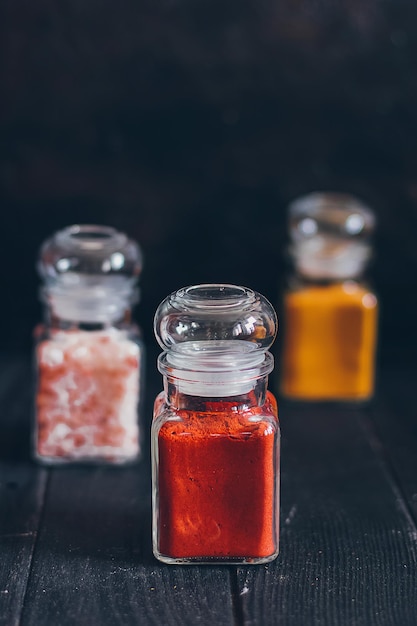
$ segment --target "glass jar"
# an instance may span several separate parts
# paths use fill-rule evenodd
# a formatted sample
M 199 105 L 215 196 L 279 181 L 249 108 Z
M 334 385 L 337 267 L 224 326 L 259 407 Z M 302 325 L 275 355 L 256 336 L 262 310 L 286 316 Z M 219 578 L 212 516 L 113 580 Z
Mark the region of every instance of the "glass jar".
M 143 348 L 140 330 L 131 320 L 132 305 L 138 300 L 137 281 L 142 268 L 142 256 L 138 245 L 124 234 L 109 227 L 97 225 L 74 225 L 56 233 L 42 244 L 38 266 L 43 283 L 41 296 L 45 309 L 45 322 L 35 330 L 35 363 L 37 375 L 35 403 L 34 455 L 37 460 L 47 463 L 97 462 L 101 463 L 120 464 L 136 460 L 140 453 L 140 439 L 138 410 L 143 366 Z
M 165 299 L 156 310 L 154 329 L 157 339 L 164 351 L 158 358 L 158 367 L 163 376 L 164 390 L 155 400 L 151 440 L 152 445 L 153 545 L 155 557 L 166 563 L 263 563 L 273 560 L 278 555 L 279 521 L 279 451 L 280 435 L 276 400 L 267 387 L 268 376 L 273 368 L 273 357 L 268 350 L 277 333 L 277 319 L 273 307 L 263 296 L 245 287 L 217 284 L 207 284 L 182 288 Z
M 345 194 L 313 193 L 295 200 L 289 207 L 290 254 L 294 270 L 283 298 L 284 337 L 281 364 L 281 393 L 288 398 L 300 400 L 335 401 L 362 401 L 370 399 L 374 392 L 378 305 L 376 296 L 365 279 L 364 274 L 372 252 L 371 239 L 375 224 L 375 217 L 372 211 L 356 198 Z

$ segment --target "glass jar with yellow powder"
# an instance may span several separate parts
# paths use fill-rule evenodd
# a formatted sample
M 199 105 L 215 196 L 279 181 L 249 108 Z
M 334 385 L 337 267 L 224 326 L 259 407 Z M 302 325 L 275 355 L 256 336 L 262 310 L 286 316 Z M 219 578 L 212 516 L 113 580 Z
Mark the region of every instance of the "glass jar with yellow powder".
M 290 254 L 294 270 L 283 300 L 283 345 L 280 387 L 282 395 L 291 399 L 322 401 L 361 401 L 370 399 L 374 392 L 378 307 L 377 298 L 365 279 L 365 273 L 372 251 L 371 238 L 375 225 L 375 214 L 358 199 L 350 195 L 329 193 L 312 193 L 295 200 L 289 207 Z

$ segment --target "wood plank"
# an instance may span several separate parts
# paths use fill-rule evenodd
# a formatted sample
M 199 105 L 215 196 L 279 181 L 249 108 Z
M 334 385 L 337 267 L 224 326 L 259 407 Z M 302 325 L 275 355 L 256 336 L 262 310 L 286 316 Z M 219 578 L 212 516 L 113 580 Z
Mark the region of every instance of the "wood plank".
M 228 567 L 167 566 L 156 561 L 151 553 L 151 546 L 149 458 L 145 457 L 143 463 L 129 468 L 63 468 L 52 470 L 41 530 L 33 561 L 21 626 L 38 626 L 42 624 L 89 626 L 93 624 L 108 625 L 152 624 L 177 625 L 213 624 L 228 625 L 234 624 L 234 609 L 231 595 L 230 572 Z
M 276 562 L 257 568 L 239 568 L 236 581 L 244 624 L 281 625 L 335 624 L 339 626 L 408 625 L 417 624 L 417 532 L 412 519 L 404 511 L 404 503 L 399 492 L 393 489 L 385 467 L 369 442 L 363 424 L 367 420 L 366 411 L 316 406 L 297 407 L 281 402 L 281 413 L 283 437 L 282 469 L 281 552 Z
M 35 467 L 29 458 L 29 440 L 31 389 L 30 382 L 31 372 L 27 360 L 2 357 L 0 364 L 0 408 L 1 420 L 0 449 L 0 590 L 0 625 L 11 626 L 19 623 L 35 543 L 39 524 L 46 485 L 47 473 L 44 469 Z
M 272 565 L 249 568 L 232 568 L 163 566 L 151 556 L 149 460 L 146 456 L 141 466 L 124 469 L 65 468 L 52 471 L 43 524 L 32 566 L 21 624 L 177 624 L 289 624 L 404 625 L 417 623 L 415 562 L 417 531 L 401 492 L 405 493 L 412 510 L 416 488 L 416 422 L 413 410 L 416 394 L 411 377 L 400 377 L 386 388 L 386 400 L 373 411 L 375 433 L 367 411 L 281 405 L 283 428 L 281 555 Z M 1 495 L 9 489 L 8 505 L 0 509 L 2 556 L 0 568 L 0 624 L 17 624 L 34 544 L 47 471 L 35 468 L 27 461 L 26 436 L 28 430 L 27 413 L 28 398 L 19 394 L 21 379 L 27 380 L 28 370 L 19 365 L 0 392 L 0 407 L 9 406 L 0 441 Z M 28 469 L 38 475 L 38 495 L 29 479 Z M 5 380 L 0 362 L 0 385 Z
M 404 494 L 411 515 L 416 523 L 417 519 L 417 369 L 415 368 L 397 369 L 381 373 L 377 398 L 370 411 L 373 427 L 370 431 L 370 436 L 376 452 L 380 454 L 390 468 L 398 483 L 400 491 Z

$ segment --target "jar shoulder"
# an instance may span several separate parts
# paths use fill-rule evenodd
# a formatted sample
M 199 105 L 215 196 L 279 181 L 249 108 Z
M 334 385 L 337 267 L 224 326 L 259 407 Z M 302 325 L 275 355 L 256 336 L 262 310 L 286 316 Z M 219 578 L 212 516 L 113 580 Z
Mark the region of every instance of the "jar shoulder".
M 139 369 L 144 358 L 144 348 L 140 336 L 130 332 L 131 328 L 121 329 L 109 328 L 101 330 L 57 329 L 52 329 L 45 325 L 39 325 L 34 332 L 34 349 L 36 358 L 39 362 L 49 366 L 59 366 L 65 363 L 84 365 L 94 365 L 107 363 L 110 367 L 124 362 Z
M 324 285 L 316 284 L 298 285 L 287 288 L 283 295 L 283 302 L 285 307 L 294 307 L 306 309 L 323 306 L 327 308 L 332 308 L 355 307 L 366 310 L 371 309 L 376 309 L 378 306 L 378 296 L 370 285 L 365 283 L 350 281 L 346 281 L 342 283 L 328 284 Z
M 239 410 L 227 407 L 223 410 L 209 411 L 195 411 L 184 409 L 177 409 L 166 404 L 163 391 L 155 399 L 152 429 L 154 436 L 159 436 L 160 432 L 174 436 L 182 436 L 188 434 L 192 434 L 199 437 L 210 436 L 222 436 L 231 437 L 239 435 L 247 438 L 251 436 L 262 436 L 266 434 L 280 433 L 276 398 L 269 392 L 263 405 Z

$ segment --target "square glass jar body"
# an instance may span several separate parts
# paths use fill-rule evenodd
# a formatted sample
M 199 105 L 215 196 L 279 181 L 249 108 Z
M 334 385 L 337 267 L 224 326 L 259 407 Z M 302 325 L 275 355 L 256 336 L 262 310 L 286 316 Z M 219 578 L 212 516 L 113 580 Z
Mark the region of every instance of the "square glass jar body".
M 280 388 L 281 392 L 286 398 L 303 401 L 335 401 L 362 402 L 371 399 L 374 393 L 378 311 L 377 297 L 367 285 L 354 281 L 342 281 L 325 284 L 302 284 L 286 291 L 283 298 L 284 324 Z
M 153 547 L 156 558 L 168 564 L 205 564 L 209 563 L 238 564 L 257 564 L 269 562 L 277 557 L 279 548 L 279 480 L 280 434 L 276 401 L 271 392 L 267 392 L 263 405 L 247 403 L 244 398 L 190 398 L 179 408 L 167 405 L 164 392 L 156 398 L 152 431 L 153 533 Z
M 139 328 L 131 324 L 122 328 L 111 326 L 88 331 L 78 325 L 56 328 L 40 325 L 36 330 L 35 363 L 36 379 L 33 434 L 33 455 L 37 461 L 47 464 L 60 464 L 81 463 L 121 465 L 139 460 L 141 443 L 139 417 L 141 404 L 144 351 Z

